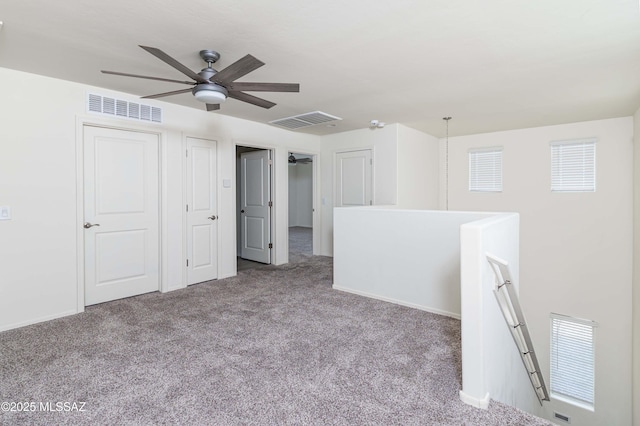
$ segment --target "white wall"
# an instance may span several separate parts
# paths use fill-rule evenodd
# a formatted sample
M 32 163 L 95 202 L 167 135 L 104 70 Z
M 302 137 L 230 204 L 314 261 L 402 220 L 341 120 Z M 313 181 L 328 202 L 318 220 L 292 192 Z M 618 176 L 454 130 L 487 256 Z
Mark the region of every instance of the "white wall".
M 520 356 L 493 292 L 495 285 L 495 277 L 486 258 L 487 252 L 508 262 L 514 288 L 518 291 L 519 285 L 519 216 L 513 213 L 496 215 L 461 226 L 461 303 L 462 321 L 461 325 L 462 347 L 462 385 L 461 398 L 472 405 L 485 407 L 488 402 L 486 397 L 521 409 L 534 414 L 539 414 L 540 406 Z
M 0 331 L 77 312 L 83 308 L 77 302 L 78 287 L 76 237 L 80 233 L 76 194 L 76 138 L 81 120 L 123 127 L 146 129 L 160 133 L 162 138 L 163 224 L 163 271 L 168 289 L 183 287 L 183 165 L 183 139 L 188 136 L 218 140 L 219 277 L 235 275 L 236 269 L 235 214 L 235 144 L 274 148 L 275 153 L 274 164 L 276 197 L 274 201 L 276 261 L 281 263 L 287 260 L 287 159 L 289 150 L 320 151 L 320 137 L 291 132 L 266 125 L 157 101 L 148 100 L 150 104 L 162 107 L 164 124 L 160 125 L 144 124 L 131 120 L 106 119 L 85 112 L 86 90 L 136 101 L 136 96 L 111 92 L 78 84 L 0 68 L 0 114 L 2 121 L 0 128 L 0 206 L 12 206 L 13 220 L 0 222 L 0 314 Z M 47 87 L 47 97 L 34 104 L 33 99 L 40 98 L 41 87 Z M 232 188 L 222 188 L 222 179 L 233 179 Z
M 380 129 L 362 129 L 325 136 L 321 137 L 322 153 L 321 177 L 322 235 L 322 255 L 333 256 L 333 214 L 335 183 L 335 157 L 337 152 L 351 151 L 363 149 L 373 149 L 373 199 L 373 203 L 379 205 L 392 205 L 397 203 L 397 184 L 398 180 L 397 167 L 397 124 L 392 124 Z
M 400 124 L 390 124 L 383 128 L 356 130 L 322 137 L 322 200 L 324 209 L 322 215 L 322 255 L 333 256 L 333 216 L 331 210 L 334 204 L 335 178 L 335 156 L 337 152 L 369 149 L 373 149 L 373 205 L 397 205 L 402 208 L 417 209 L 434 209 L 438 208 L 439 180 L 439 146 L 436 138 Z
M 434 210 L 438 208 L 439 159 L 439 142 L 437 138 L 408 127 L 401 125 L 397 125 L 397 147 L 398 151 L 397 158 L 398 188 L 397 205 L 402 208 L 413 209 Z
M 334 281 L 333 288 L 408 306 L 460 319 L 460 225 L 487 216 L 482 213 L 411 210 L 375 206 L 369 207 L 334 208 Z
M 290 164 L 288 168 L 289 176 L 289 226 L 313 227 L 313 214 L 312 210 L 313 202 L 313 192 L 312 179 L 313 167 L 312 163 L 300 163 L 293 165 Z
M 449 206 L 454 210 L 489 211 L 512 211 L 520 213 L 520 289 L 521 301 L 547 383 L 549 379 L 549 314 L 553 312 L 596 321 L 600 325 L 596 332 L 596 362 L 595 413 L 556 401 L 545 403 L 544 415 L 551 419 L 554 410 L 571 416 L 573 424 L 589 425 L 612 424 L 631 424 L 631 359 L 632 203 L 633 122 L 631 117 L 612 119 L 450 138 L 449 157 Z M 597 137 L 597 191 L 593 193 L 550 193 L 550 141 L 580 138 Z M 468 149 L 489 146 L 503 146 L 503 173 L 504 189 L 502 193 L 469 193 L 468 188 Z
M 633 273 L 633 325 L 632 323 L 633 335 L 633 425 L 640 425 L 640 109 L 634 114 L 634 154 L 633 177 L 634 199 L 634 216 Z

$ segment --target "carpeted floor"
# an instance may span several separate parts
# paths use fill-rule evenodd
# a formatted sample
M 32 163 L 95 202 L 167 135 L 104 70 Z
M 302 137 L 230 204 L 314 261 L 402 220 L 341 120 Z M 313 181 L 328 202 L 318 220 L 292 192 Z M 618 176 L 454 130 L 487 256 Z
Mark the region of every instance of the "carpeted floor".
M 308 257 L 312 256 L 313 252 L 312 237 L 312 228 L 302 227 L 289 227 L 288 230 L 289 254 L 289 263 L 295 263 L 301 261 Z M 250 269 L 258 268 L 264 266 L 264 264 L 244 259 L 237 257 L 237 271 L 244 271 Z
M 279 267 L 268 266 L 239 272 L 237 277 L 209 282 L 165 294 L 154 293 L 92 306 L 81 314 L 0 333 L 0 402 L 35 402 L 33 412 L 0 412 L 0 425 L 60 425 L 65 424 L 144 425 L 169 424 L 224 425 L 321 424 L 344 425 L 546 425 L 550 423 L 494 401 L 486 411 L 463 404 L 458 397 L 461 377 L 459 320 L 332 290 L 332 258 L 307 256 L 297 262 Z

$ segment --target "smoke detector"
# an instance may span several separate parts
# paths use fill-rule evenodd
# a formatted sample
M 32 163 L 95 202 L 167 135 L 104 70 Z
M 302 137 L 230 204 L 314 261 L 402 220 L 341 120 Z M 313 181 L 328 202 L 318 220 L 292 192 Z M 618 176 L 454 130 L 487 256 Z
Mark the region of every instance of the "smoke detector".
M 371 129 L 380 128 L 384 128 L 385 124 L 385 123 L 378 120 L 371 120 L 370 123 L 369 128 Z

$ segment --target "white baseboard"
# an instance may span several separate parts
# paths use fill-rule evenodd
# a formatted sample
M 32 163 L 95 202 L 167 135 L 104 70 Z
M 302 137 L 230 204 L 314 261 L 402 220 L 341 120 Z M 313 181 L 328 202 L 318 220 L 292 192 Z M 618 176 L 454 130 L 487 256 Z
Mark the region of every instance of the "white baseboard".
M 0 332 L 6 331 L 23 327 L 60 318 L 80 313 L 74 309 L 72 311 L 67 311 L 51 315 L 28 320 L 23 322 L 14 323 L 6 325 L 0 326 Z
M 467 394 L 460 390 L 459 393 L 461 401 L 469 405 L 482 409 L 487 409 L 490 401 L 490 396 L 488 392 L 484 398 L 480 399 L 471 396 Z
M 235 273 L 232 272 L 228 273 L 220 274 L 217 278 L 217 280 L 219 280 L 223 279 L 237 276 L 237 272 Z
M 370 293 L 352 289 L 334 284 L 332 286 L 333 289 L 350 293 L 387 302 L 396 304 L 420 310 L 436 314 L 450 317 L 456 319 L 460 320 L 462 315 L 426 306 L 416 304 L 375 294 Z

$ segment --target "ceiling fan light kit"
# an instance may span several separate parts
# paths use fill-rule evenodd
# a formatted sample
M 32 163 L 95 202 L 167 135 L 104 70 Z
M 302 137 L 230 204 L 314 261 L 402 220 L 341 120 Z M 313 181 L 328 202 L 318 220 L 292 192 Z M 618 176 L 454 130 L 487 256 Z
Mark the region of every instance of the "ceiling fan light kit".
M 111 71 L 102 70 L 102 73 L 123 76 L 155 80 L 190 85 L 194 87 L 146 96 L 142 98 L 157 98 L 184 93 L 191 91 L 197 100 L 206 104 L 206 111 L 218 110 L 221 103 L 225 102 L 228 97 L 247 103 L 269 109 L 277 104 L 246 93 L 246 91 L 293 92 L 299 92 L 299 84 L 293 83 L 270 83 L 236 82 L 235 81 L 265 64 L 251 55 L 247 55 L 220 71 L 215 70 L 212 66 L 221 56 L 218 52 L 211 50 L 203 50 L 199 52 L 200 56 L 208 65 L 197 74 L 158 48 L 140 45 L 140 47 L 193 80 L 194 81 L 182 81 L 158 77 L 147 76 Z
M 215 84 L 198 84 L 193 88 L 192 92 L 195 97 L 198 101 L 203 102 L 209 104 L 219 104 L 224 102 L 227 98 L 228 94 L 227 90 L 223 87 L 219 86 Z

